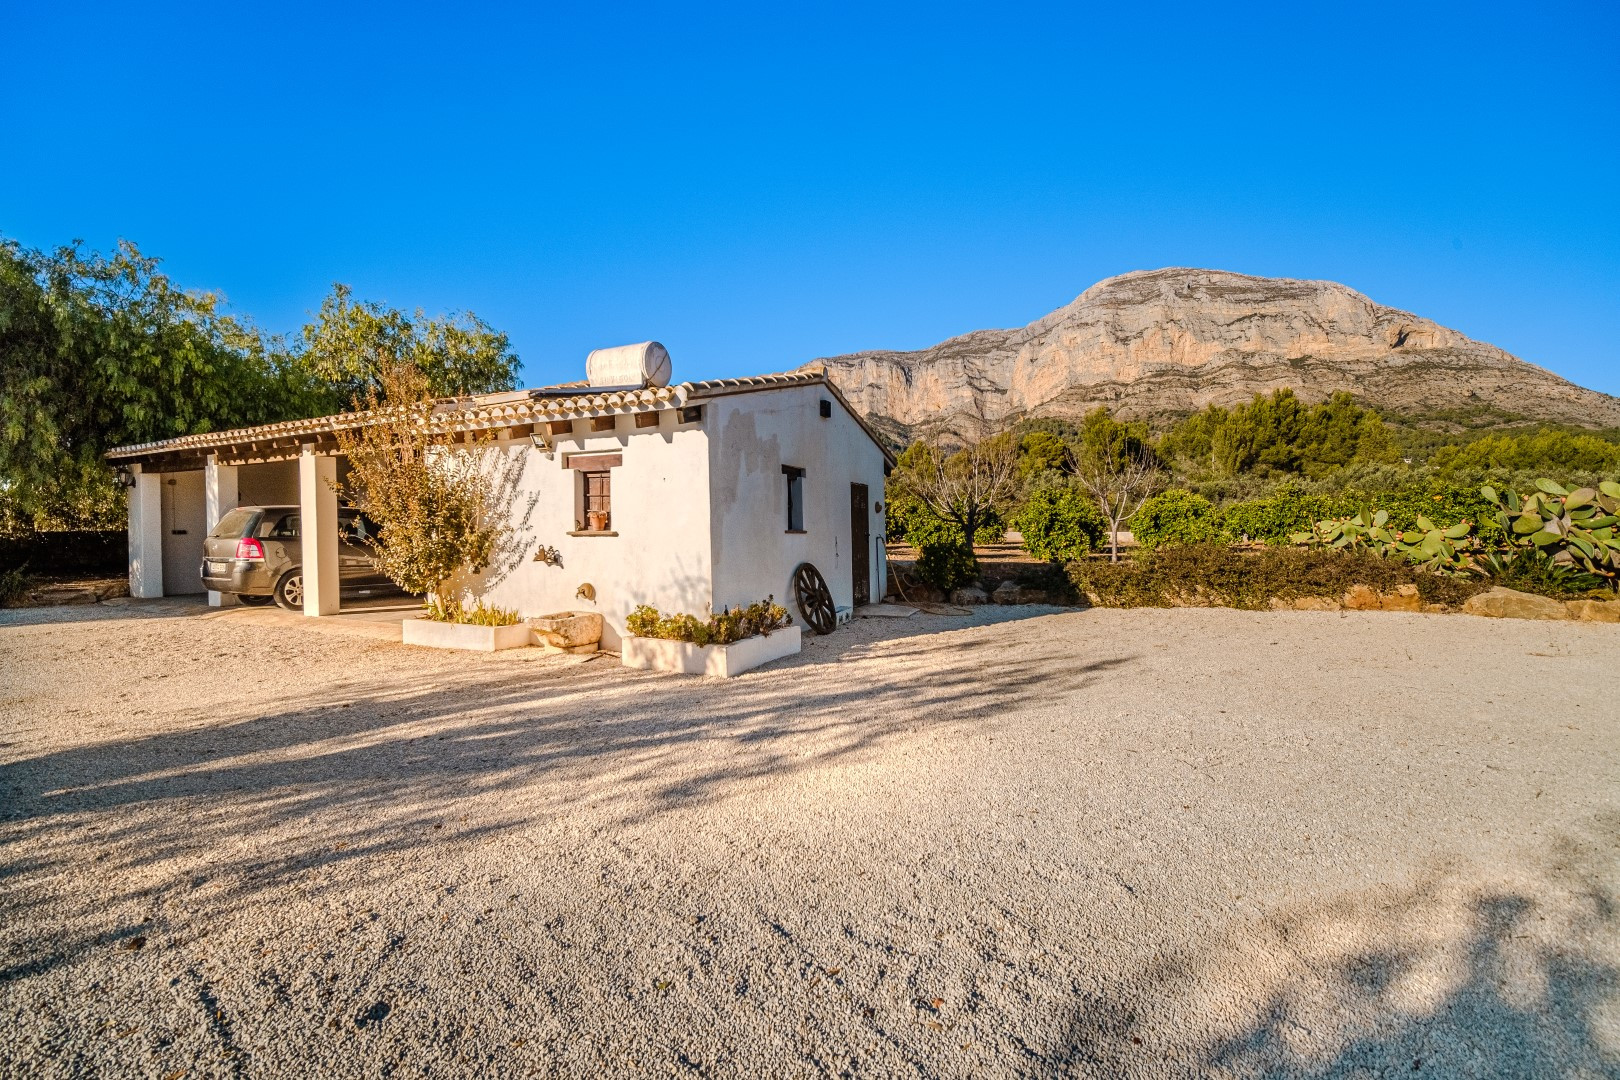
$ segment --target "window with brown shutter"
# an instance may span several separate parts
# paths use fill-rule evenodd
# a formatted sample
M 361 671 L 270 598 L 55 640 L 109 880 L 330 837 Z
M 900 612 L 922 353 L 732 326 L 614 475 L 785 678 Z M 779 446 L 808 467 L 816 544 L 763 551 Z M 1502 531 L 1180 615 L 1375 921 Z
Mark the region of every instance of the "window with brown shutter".
M 622 455 L 618 453 L 585 452 L 565 455 L 564 467 L 573 471 L 576 477 L 575 500 L 576 527 L 572 535 L 614 535 L 611 502 L 611 470 L 622 465 Z
M 585 518 L 586 529 L 590 531 L 608 531 L 612 529 L 611 514 L 611 473 L 607 470 L 595 471 L 582 471 Z

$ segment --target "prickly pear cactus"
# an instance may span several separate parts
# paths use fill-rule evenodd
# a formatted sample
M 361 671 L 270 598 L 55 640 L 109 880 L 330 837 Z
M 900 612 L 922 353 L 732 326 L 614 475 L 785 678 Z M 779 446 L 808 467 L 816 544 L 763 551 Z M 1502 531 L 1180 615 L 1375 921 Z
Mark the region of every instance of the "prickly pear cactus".
M 1364 509 L 1352 517 L 1317 521 L 1310 531 L 1290 534 L 1290 542 L 1313 547 L 1332 547 L 1359 550 L 1369 550 L 1381 555 L 1394 554 L 1398 541 L 1397 533 L 1387 527 L 1389 515 L 1386 511 Z
M 1620 485 L 1606 480 L 1596 488 L 1584 487 L 1570 490 L 1549 479 L 1536 480 L 1537 491 L 1523 497 L 1509 490 L 1504 497 L 1487 485 L 1480 492 L 1499 507 L 1498 519 L 1513 546 L 1538 550 L 1558 565 L 1573 566 L 1607 579 L 1612 585 L 1620 581 Z
M 1309 532 L 1291 534 L 1290 539 L 1296 544 L 1370 551 L 1382 557 L 1402 557 L 1426 569 L 1453 574 L 1466 573 L 1475 567 L 1474 554 L 1479 546 L 1471 523 L 1465 521 L 1442 529 L 1420 514 L 1415 530 L 1398 531 L 1388 528 L 1389 514 L 1385 511 L 1364 510 L 1349 518 L 1318 521 Z
M 1438 527 L 1426 517 L 1419 515 L 1416 529 L 1402 532 L 1396 540 L 1396 549 L 1406 558 L 1426 569 L 1451 573 L 1465 573 L 1475 566 L 1474 550 L 1478 547 L 1477 541 L 1472 535 L 1473 525 L 1465 521 L 1443 529 Z

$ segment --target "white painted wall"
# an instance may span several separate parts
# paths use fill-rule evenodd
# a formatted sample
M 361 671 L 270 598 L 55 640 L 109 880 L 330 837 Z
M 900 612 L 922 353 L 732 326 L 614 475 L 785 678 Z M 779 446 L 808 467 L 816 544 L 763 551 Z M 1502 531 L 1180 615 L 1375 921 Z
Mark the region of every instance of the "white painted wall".
M 711 598 L 710 514 L 707 489 L 708 439 L 702 425 L 679 425 L 675 410 L 663 410 L 656 428 L 635 428 L 632 416 L 618 416 L 614 432 L 590 433 L 588 420 L 575 421 L 572 435 L 555 437 L 556 455 L 550 460 L 526 438 L 503 443 L 499 452 L 518 457 L 523 467 L 509 514 L 515 550 L 490 569 L 483 582 L 484 601 L 531 617 L 569 610 L 599 611 L 604 617 L 603 647 L 617 649 L 622 638 L 625 618 L 639 604 L 651 604 L 664 611 L 706 614 Z M 576 472 L 564 466 L 568 453 L 622 453 L 624 463 L 612 471 L 612 536 L 569 536 L 576 524 Z M 533 559 L 541 545 L 555 546 L 561 554 L 560 567 Z M 595 587 L 595 603 L 575 597 L 583 582 Z
M 130 467 L 137 484 L 128 492 L 128 559 L 131 596 L 137 598 L 157 598 L 163 596 L 163 541 L 161 505 L 161 489 L 163 474 L 146 472 L 137 464 Z
M 190 595 L 205 593 L 200 573 L 207 530 L 204 474 L 202 470 L 152 474 L 160 483 L 160 512 L 162 532 L 163 595 Z
M 811 385 L 740 394 L 707 400 L 713 514 L 714 609 L 751 603 L 772 594 L 799 619 L 791 583 L 792 572 L 802 561 L 814 564 L 827 581 L 837 606 L 852 606 L 850 483 L 864 483 L 868 486 L 869 586 L 871 599 L 881 599 L 879 538 L 884 531 L 883 518 L 871 507 L 883 500 L 884 460 L 882 452 L 827 388 Z M 787 481 L 781 470 L 785 464 L 805 469 L 805 533 L 787 533 Z M 820 418 L 819 403 L 831 400 L 831 418 Z
M 303 587 L 303 614 L 310 617 L 336 614 L 340 611 L 339 580 L 338 499 L 333 483 L 337 478 L 337 461 L 335 457 L 315 453 L 312 447 L 304 446 L 298 461 L 302 583 Z
M 297 459 L 237 465 L 237 505 L 257 506 L 274 505 L 298 505 L 300 498 Z

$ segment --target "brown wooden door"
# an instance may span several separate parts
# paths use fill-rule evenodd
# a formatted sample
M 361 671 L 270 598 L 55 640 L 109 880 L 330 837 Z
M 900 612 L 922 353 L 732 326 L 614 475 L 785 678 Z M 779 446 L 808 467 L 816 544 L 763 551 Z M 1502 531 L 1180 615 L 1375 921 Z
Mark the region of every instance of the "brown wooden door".
M 870 554 L 871 546 L 868 507 L 868 487 L 862 484 L 851 484 L 851 550 L 854 605 L 870 603 Z

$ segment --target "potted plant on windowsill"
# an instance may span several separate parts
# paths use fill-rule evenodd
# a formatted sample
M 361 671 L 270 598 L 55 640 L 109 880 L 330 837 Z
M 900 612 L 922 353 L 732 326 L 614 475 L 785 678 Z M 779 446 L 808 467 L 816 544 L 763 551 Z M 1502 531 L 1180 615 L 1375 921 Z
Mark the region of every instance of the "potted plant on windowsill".
M 610 518 L 608 513 L 604 511 L 591 511 L 586 514 L 587 522 L 587 529 L 592 532 L 608 532 Z
M 705 620 L 689 614 L 665 615 L 649 605 L 638 606 L 626 619 L 627 636 L 621 644 L 621 660 L 625 667 L 730 677 L 801 650 L 801 633 L 784 607 L 769 599 L 742 608 L 726 610 Z

